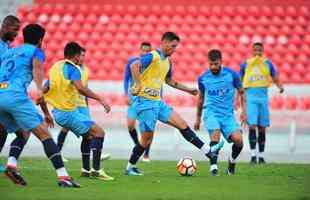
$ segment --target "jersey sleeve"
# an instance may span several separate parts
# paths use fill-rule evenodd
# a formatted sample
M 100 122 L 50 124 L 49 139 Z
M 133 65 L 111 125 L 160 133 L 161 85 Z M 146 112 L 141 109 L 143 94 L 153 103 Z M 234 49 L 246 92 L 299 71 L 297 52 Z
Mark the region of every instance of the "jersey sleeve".
M 277 75 L 277 72 L 274 66 L 271 61 L 267 60 L 267 64 L 269 68 L 270 74 L 273 78 L 274 77 Z
M 124 91 L 125 94 L 128 95 L 129 83 L 131 74 L 130 67 L 130 61 L 129 61 L 126 66 L 125 68 L 124 79 L 123 83 Z
M 199 77 L 198 80 L 198 86 L 199 90 L 203 95 L 205 92 L 205 87 L 202 81 L 202 77 Z
M 240 77 L 244 77 L 245 73 L 245 69 L 247 65 L 245 61 L 244 64 L 243 62 L 240 66 L 240 73 L 239 71 Z
M 241 81 L 240 76 L 237 72 L 233 71 L 232 70 L 233 82 L 233 86 L 238 89 L 239 89 L 243 86 L 242 85 Z
M 79 69 L 70 64 L 68 64 L 67 67 L 67 76 L 68 80 L 74 81 L 81 80 L 81 73 Z
M 34 58 L 38 60 L 42 63 L 44 63 L 45 59 L 45 54 L 40 48 L 36 48 L 34 52 L 33 58 Z
M 141 56 L 139 60 L 140 60 L 141 64 L 142 71 L 144 71 L 152 62 L 154 57 L 152 53 L 148 53 L 148 54 Z

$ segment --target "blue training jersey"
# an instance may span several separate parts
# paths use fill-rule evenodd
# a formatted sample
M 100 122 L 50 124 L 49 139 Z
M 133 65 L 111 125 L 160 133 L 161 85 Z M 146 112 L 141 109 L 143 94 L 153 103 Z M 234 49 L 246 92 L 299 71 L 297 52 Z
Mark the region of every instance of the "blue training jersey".
M 33 66 L 32 65 L 34 57 L 43 63 L 45 59 L 45 56 L 43 51 L 35 46 L 30 44 L 24 44 L 22 45 L 8 50 L 1 56 L 0 79 L 0 83 L 7 86 L 0 89 L 0 92 L 12 91 L 17 92 L 27 93 L 27 88 L 31 82 L 33 78 L 32 73 Z
M 242 87 L 240 78 L 239 74 L 230 69 L 226 67 L 223 67 L 218 75 L 213 75 L 211 71 L 209 70 L 202 74 L 198 79 L 198 84 L 200 92 L 204 95 L 204 100 L 203 107 L 205 116 L 213 115 L 221 117 L 233 115 L 234 105 L 235 89 L 238 89 Z
M 10 49 L 10 47 L 9 43 L 5 42 L 1 39 L 0 40 L 0 59 L 2 55 L 9 49 Z
M 246 98 L 248 102 L 251 101 L 268 101 L 268 87 L 254 87 L 252 88 L 247 88 L 245 92 L 246 92 Z M 266 63 L 267 64 L 269 68 L 270 76 L 273 77 L 277 76 L 277 72 L 278 73 L 273 64 L 270 60 L 267 60 Z M 244 77 L 247 64 L 246 62 L 245 62 L 240 65 L 240 76 L 243 77 Z

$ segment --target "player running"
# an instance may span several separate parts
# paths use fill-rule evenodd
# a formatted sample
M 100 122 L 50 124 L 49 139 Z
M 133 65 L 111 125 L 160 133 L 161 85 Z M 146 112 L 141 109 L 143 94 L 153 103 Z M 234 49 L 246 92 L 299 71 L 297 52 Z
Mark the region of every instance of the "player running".
M 137 96 L 132 105 L 137 113 L 137 117 L 141 134 L 140 143 L 136 144 L 132 151 L 125 173 L 127 175 L 133 176 L 142 175 L 136 165 L 140 157 L 143 153 L 146 147 L 148 147 L 152 140 L 157 120 L 170 125 L 178 129 L 184 138 L 202 151 L 204 155 L 210 155 L 214 152 L 218 151 L 223 145 L 223 141 L 218 144 L 211 147 L 200 140 L 197 136 L 189 127 L 182 117 L 161 100 L 161 89 L 164 82 L 173 87 L 193 95 L 198 93 L 197 89 L 190 88 L 172 79 L 171 64 L 168 57 L 172 55 L 178 45 L 180 39 L 174 32 L 167 32 L 162 35 L 161 47 L 141 57 L 131 65 L 131 70 L 134 83 L 133 87 L 131 89 L 131 93 Z
M 243 141 L 240 127 L 235 118 L 234 113 L 234 108 L 233 104 L 235 95 L 235 88 L 241 97 L 241 106 L 244 112 L 244 100 L 243 91 L 240 78 L 238 74 L 227 67 L 222 66 L 222 55 L 219 50 L 213 49 L 208 52 L 209 69 L 199 77 L 198 82 L 200 94 L 199 95 L 197 107 L 197 115 L 194 129 L 198 131 L 200 127 L 202 111 L 204 112 L 204 124 L 210 135 L 211 141 L 210 146 L 217 145 L 220 140 L 221 133 L 229 143 L 233 142 L 231 155 L 229 156 L 227 173 L 230 175 L 235 174 L 235 166 L 236 160 L 243 148 Z M 211 174 L 215 176 L 218 174 L 217 161 L 217 156 L 209 158 L 211 163 L 210 170 Z M 242 116 L 245 115 L 243 111 Z

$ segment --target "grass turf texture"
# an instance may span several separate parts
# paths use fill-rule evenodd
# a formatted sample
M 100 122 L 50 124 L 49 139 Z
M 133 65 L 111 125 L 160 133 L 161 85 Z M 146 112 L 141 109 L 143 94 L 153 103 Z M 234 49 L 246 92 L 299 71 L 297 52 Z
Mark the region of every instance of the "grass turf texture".
M 115 177 L 115 181 L 109 182 L 79 177 L 81 160 L 70 160 L 66 165 L 73 177 L 82 184 L 82 188 L 78 189 L 69 189 L 59 188 L 56 183 L 56 175 L 50 164 L 46 159 L 31 158 L 24 158 L 19 162 L 22 169 L 22 173 L 28 182 L 28 186 L 24 187 L 17 186 L 12 183 L 2 174 L 0 176 L 0 200 L 60 200 L 64 199 L 69 200 L 98 200 L 104 199 L 123 200 L 127 199 L 144 200 L 192 200 L 194 199 L 215 200 L 225 199 L 230 200 L 296 200 L 310 200 L 310 165 L 300 164 L 275 164 L 259 165 L 253 166 L 246 163 L 241 163 L 237 165 L 237 175 L 233 176 L 229 176 L 225 175 L 226 163 L 219 163 L 219 177 L 212 177 L 209 172 L 209 165 L 205 162 L 197 162 L 198 172 L 192 177 L 183 177 L 178 174 L 176 170 L 176 162 L 166 161 L 153 161 L 150 163 L 139 163 L 140 169 L 144 171 L 144 176 L 138 177 L 130 177 L 123 175 L 127 161 L 123 160 L 111 160 L 105 161 L 104 165 L 107 172 Z M 0 163 L 4 163 L 4 158 L 0 158 Z

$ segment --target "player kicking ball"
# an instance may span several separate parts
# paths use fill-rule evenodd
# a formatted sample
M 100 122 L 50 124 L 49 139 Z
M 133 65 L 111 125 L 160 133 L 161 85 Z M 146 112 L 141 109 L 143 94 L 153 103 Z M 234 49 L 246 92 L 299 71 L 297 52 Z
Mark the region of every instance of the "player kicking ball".
M 161 99 L 161 89 L 164 83 L 166 83 L 175 88 L 193 95 L 197 95 L 198 89 L 190 88 L 172 79 L 172 74 L 171 63 L 169 58 L 174 52 L 179 43 L 180 39 L 174 32 L 167 32 L 162 36 L 160 48 L 157 49 L 141 57 L 131 65 L 131 69 L 134 85 L 132 88 L 131 93 L 136 96 L 132 104 L 136 111 L 141 135 L 140 141 L 133 149 L 126 168 L 125 174 L 131 176 L 138 176 L 142 174 L 136 165 L 142 154 L 152 141 L 156 124 L 158 120 L 166 124 L 168 124 L 178 129 L 184 138 L 202 151 L 203 154 L 210 157 L 212 153 L 218 151 L 223 145 L 223 141 L 211 147 L 203 142 L 192 130 L 179 114 L 176 112 Z

